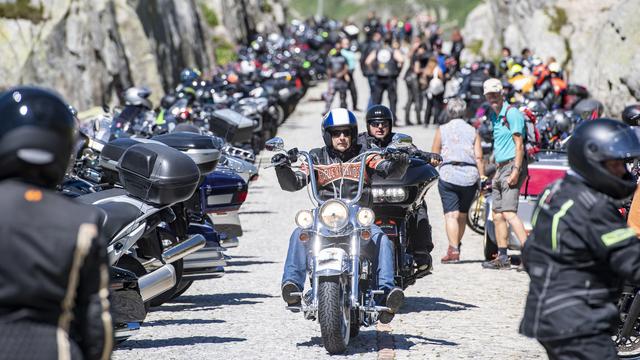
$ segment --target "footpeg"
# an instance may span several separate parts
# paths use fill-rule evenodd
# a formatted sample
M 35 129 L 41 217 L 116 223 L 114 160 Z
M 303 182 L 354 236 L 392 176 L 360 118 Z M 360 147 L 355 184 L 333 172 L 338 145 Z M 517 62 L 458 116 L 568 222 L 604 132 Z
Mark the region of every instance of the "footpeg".
M 297 313 L 303 310 L 301 306 L 286 306 L 286 309 L 292 312 Z
M 295 297 L 301 298 L 303 294 L 302 292 L 292 292 L 291 291 L 290 296 Z
M 384 295 L 384 290 L 371 290 L 371 294 L 374 295 Z

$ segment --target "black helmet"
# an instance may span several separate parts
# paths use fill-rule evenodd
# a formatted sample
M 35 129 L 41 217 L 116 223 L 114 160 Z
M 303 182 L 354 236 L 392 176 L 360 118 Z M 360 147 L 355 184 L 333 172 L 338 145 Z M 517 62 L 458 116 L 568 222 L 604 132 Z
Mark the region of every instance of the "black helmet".
M 573 123 L 569 115 L 565 111 L 557 109 L 552 112 L 552 125 L 555 127 L 559 134 L 566 133 L 570 133 Z
M 329 130 L 336 127 L 343 127 L 347 126 L 351 128 L 351 142 L 352 146 L 356 144 L 358 132 L 357 125 L 357 120 L 354 114 L 349 110 L 342 108 L 336 108 L 324 115 L 321 127 L 324 142 L 327 147 L 332 149 L 333 147 L 332 138 Z
M 389 122 L 390 132 L 391 134 L 393 123 L 394 123 L 393 114 L 390 109 L 386 106 L 380 104 L 374 105 L 370 107 L 367 111 L 366 116 L 366 122 L 368 126 L 371 121 L 380 120 L 385 120 Z
M 40 88 L 23 86 L 10 89 L 0 95 L 0 179 L 13 178 L 18 178 L 24 181 L 45 187 L 54 187 L 62 180 L 68 165 L 75 139 L 76 122 L 68 106 L 59 96 L 48 90 Z
M 640 126 L 640 104 L 636 104 L 625 107 L 622 113 L 622 120 L 627 124 L 631 126 Z
M 633 194 L 636 188 L 636 183 L 629 172 L 622 178 L 615 176 L 604 167 L 603 161 L 617 159 L 628 160 L 640 157 L 640 141 L 632 128 L 619 121 L 604 118 L 581 123 L 575 130 L 568 144 L 568 159 L 571 169 L 584 178 L 589 185 L 598 191 L 617 199 L 623 199 Z

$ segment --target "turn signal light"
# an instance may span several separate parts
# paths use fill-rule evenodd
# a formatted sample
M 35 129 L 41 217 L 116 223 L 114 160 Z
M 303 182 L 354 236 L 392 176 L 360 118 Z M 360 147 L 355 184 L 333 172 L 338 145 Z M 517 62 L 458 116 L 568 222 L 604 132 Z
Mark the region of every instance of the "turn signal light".
M 305 232 L 301 232 L 299 236 L 299 240 L 302 242 L 305 242 L 309 240 L 310 238 L 309 234 Z
M 367 240 L 371 239 L 371 231 L 367 230 L 362 230 L 360 233 L 362 239 Z

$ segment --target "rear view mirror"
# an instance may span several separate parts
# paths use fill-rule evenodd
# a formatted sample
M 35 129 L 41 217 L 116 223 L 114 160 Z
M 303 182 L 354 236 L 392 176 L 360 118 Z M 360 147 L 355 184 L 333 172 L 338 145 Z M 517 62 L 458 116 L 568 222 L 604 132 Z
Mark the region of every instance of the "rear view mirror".
M 269 151 L 275 151 L 284 150 L 284 142 L 282 138 L 278 137 L 274 137 L 274 138 L 267 140 L 265 144 L 265 149 Z
M 413 145 L 412 138 L 411 136 L 404 134 L 397 133 L 393 136 L 391 144 L 394 147 L 399 149 L 411 147 Z

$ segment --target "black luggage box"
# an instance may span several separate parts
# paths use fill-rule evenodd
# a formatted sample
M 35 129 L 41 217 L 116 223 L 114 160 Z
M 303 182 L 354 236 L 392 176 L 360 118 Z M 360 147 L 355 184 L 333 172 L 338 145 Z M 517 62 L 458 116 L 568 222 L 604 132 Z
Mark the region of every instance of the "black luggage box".
M 154 205 L 167 205 L 187 200 L 191 197 L 198 185 L 200 177 L 200 173 L 197 166 L 190 157 L 177 150 L 163 144 L 151 143 L 133 145 L 126 150 L 119 160 L 117 168 L 120 174 L 120 181 L 127 193 L 132 196 Z
M 173 133 L 156 136 L 151 139 L 181 151 L 190 157 L 195 162 L 199 169 L 202 176 L 212 172 L 217 165 L 221 155 L 220 150 L 223 144 L 220 138 L 186 132 L 175 132 Z
M 137 144 L 144 143 L 153 142 L 152 140 L 141 138 L 118 138 L 105 144 L 100 154 L 99 164 L 103 171 L 103 175 L 101 181 L 110 184 L 114 184 L 119 182 L 119 174 L 117 168 L 118 161 L 124 152 L 129 148 Z
M 230 109 L 222 109 L 212 112 L 212 118 L 209 124 L 210 130 L 230 143 L 247 143 L 251 141 L 253 131 L 257 124 L 252 120 Z

